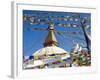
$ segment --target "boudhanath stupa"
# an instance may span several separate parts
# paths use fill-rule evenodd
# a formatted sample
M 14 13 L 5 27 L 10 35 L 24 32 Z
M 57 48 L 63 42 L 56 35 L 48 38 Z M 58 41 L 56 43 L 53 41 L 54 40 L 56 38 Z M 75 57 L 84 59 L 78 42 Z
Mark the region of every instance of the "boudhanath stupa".
M 54 33 L 55 33 L 54 25 L 52 24 L 50 24 L 48 30 L 48 34 L 43 45 L 44 47 L 38 50 L 34 53 L 33 54 L 35 60 L 34 61 L 34 67 L 41 65 L 45 65 L 48 64 L 49 66 L 49 67 L 53 68 L 58 67 L 63 65 L 67 66 L 71 65 L 66 63 L 67 62 L 63 63 L 59 63 L 58 66 L 56 63 L 56 66 L 51 64 L 54 62 L 58 62 L 56 61 L 64 60 L 65 58 L 65 60 L 70 57 L 69 51 L 68 53 L 66 50 L 65 50 L 59 47 L 59 43 L 58 43 Z
M 42 48 L 37 51 L 32 55 L 36 56 L 35 55 L 39 56 L 44 55 L 48 56 L 53 54 L 57 55 L 55 54 L 60 55 L 66 54 L 64 55 L 69 56 L 69 53 L 65 50 L 59 47 L 58 48 L 58 43 L 54 34 L 54 30 L 55 31 L 53 26 L 54 25 L 50 26 L 48 32 L 49 32 L 48 35 L 45 40 L 44 44 L 44 48 Z

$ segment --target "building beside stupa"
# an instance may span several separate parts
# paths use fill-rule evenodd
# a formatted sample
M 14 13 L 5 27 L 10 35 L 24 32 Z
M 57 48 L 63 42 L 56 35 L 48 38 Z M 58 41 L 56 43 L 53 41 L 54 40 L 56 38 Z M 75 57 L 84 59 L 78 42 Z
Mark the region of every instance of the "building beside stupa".
M 71 52 L 71 57 L 72 61 L 71 65 L 72 67 L 83 66 L 90 66 L 91 64 L 91 57 L 90 52 L 89 54 L 87 48 L 83 48 L 81 45 L 77 43 L 73 48 Z

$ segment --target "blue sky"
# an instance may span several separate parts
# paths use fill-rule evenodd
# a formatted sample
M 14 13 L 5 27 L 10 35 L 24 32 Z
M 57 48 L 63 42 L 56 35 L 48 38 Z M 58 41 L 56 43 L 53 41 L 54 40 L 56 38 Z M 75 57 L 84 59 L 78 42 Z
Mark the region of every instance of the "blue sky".
M 48 28 L 48 24 L 45 22 L 36 23 L 30 24 L 29 20 L 25 21 L 23 21 L 23 52 L 25 53 L 22 53 L 26 56 L 28 56 L 32 55 L 35 51 L 39 50 L 39 49 L 44 47 L 43 44 L 48 33 L 48 31 L 46 30 L 32 30 L 32 28 Z M 77 28 L 69 27 L 65 28 L 65 27 L 57 25 L 55 25 L 55 30 L 58 31 L 62 31 L 66 32 L 65 34 L 61 35 L 60 35 L 56 32 L 55 31 L 55 35 L 59 44 L 59 48 L 60 47 L 64 49 L 69 52 L 70 52 L 73 46 L 74 46 L 73 44 L 73 40 L 79 43 L 82 43 L 84 48 L 85 46 L 86 48 L 86 44 L 82 29 L 81 30 L 81 26 L 75 27 Z M 70 21 L 58 20 L 54 17 L 56 17 L 65 18 L 63 17 L 68 16 L 78 15 L 76 14 L 80 15 L 81 18 L 86 17 L 90 19 L 91 19 L 91 14 L 89 13 L 83 13 L 67 12 L 59 12 L 45 11 L 41 11 L 27 10 L 23 10 L 23 15 L 33 16 L 34 17 L 38 19 L 41 18 L 46 18 L 44 17 L 48 18 L 47 22 L 53 22 L 55 24 L 76 24 L 80 25 L 80 21 L 79 20 L 77 21 Z M 79 34 L 75 35 L 69 34 L 67 33 L 71 33 L 69 32 L 78 32 L 82 34 Z M 91 27 L 91 22 L 87 22 L 86 26 L 87 25 L 89 25 Z M 51 18 L 55 18 L 55 19 L 52 20 Z M 91 28 L 90 28 L 88 30 L 89 32 Z

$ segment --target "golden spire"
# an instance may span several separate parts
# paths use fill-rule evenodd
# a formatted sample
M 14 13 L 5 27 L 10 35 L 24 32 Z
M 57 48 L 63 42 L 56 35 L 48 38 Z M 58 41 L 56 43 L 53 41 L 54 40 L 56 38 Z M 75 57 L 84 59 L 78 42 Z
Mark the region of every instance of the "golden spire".
M 49 46 L 58 46 L 58 43 L 54 34 L 55 29 L 54 28 L 54 24 L 53 23 L 49 23 L 48 35 L 47 36 L 44 43 L 44 47 Z

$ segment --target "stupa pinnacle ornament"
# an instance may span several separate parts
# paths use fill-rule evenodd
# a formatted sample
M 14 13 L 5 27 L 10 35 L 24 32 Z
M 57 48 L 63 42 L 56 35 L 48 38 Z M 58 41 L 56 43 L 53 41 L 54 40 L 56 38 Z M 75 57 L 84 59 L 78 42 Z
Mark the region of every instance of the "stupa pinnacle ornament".
M 55 36 L 54 31 L 55 33 L 54 24 L 53 23 L 49 23 L 49 27 L 48 31 L 49 29 L 48 34 L 46 38 L 44 43 L 44 47 L 49 46 L 58 46 L 58 43 Z

